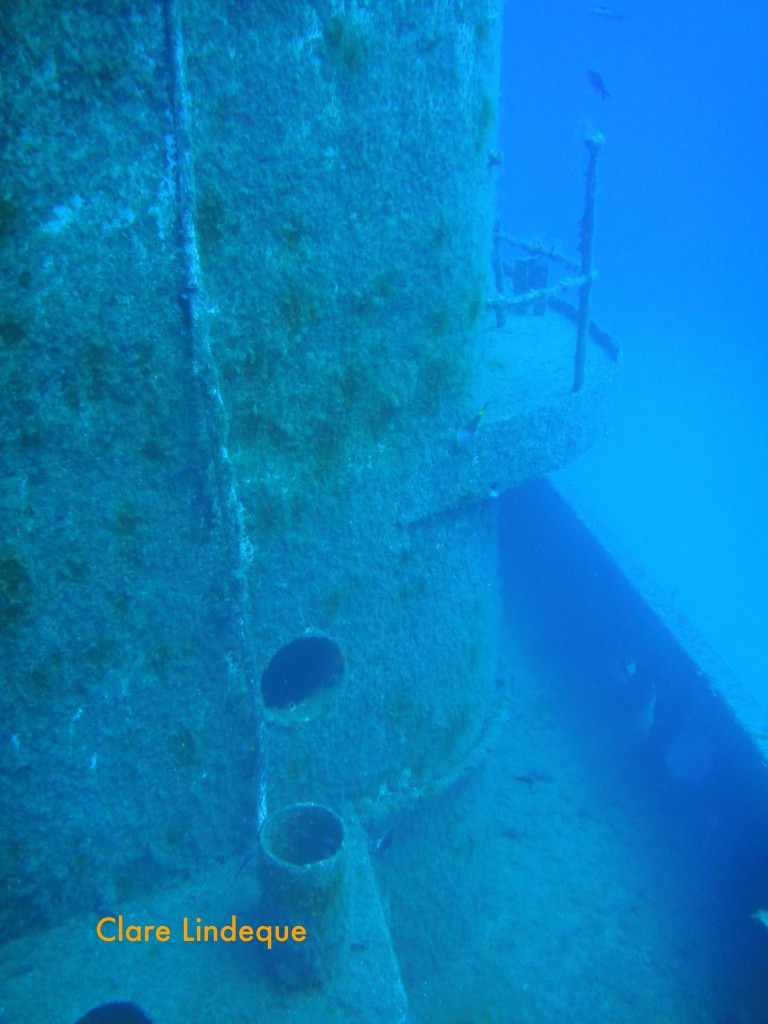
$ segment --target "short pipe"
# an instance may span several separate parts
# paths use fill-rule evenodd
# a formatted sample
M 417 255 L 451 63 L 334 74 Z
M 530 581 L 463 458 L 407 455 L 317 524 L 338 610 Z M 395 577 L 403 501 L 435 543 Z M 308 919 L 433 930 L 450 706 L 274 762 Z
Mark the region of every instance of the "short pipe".
M 290 942 L 266 951 L 268 969 L 282 984 L 297 988 L 321 984 L 333 974 L 339 949 L 345 933 L 346 859 L 344 822 L 334 811 L 317 803 L 296 803 L 268 816 L 260 831 L 262 898 L 262 921 L 273 925 L 304 928 L 307 937 L 301 942 Z

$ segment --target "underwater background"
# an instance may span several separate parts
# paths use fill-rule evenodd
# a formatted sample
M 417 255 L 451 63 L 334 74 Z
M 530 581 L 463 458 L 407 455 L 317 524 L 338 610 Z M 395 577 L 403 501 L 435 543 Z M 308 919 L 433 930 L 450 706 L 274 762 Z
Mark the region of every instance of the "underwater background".
M 768 14 L 763 4 L 684 0 L 673 4 L 643 0 L 614 5 L 622 19 L 591 14 L 589 4 L 560 0 L 506 4 L 500 116 L 501 145 L 509 156 L 500 178 L 499 203 L 503 218 L 521 235 L 570 245 L 578 229 L 572 220 L 583 190 L 580 139 L 594 129 L 607 135 L 599 194 L 593 312 L 624 344 L 624 397 L 612 435 L 562 474 L 707 636 L 766 708 L 768 704 L 768 649 L 762 639 L 768 610 L 768 449 L 765 396 L 768 379 L 768 310 L 765 301 L 768 213 L 763 183 L 768 145 L 768 75 L 764 59 Z M 603 100 L 586 79 L 587 68 L 601 73 L 611 96 Z

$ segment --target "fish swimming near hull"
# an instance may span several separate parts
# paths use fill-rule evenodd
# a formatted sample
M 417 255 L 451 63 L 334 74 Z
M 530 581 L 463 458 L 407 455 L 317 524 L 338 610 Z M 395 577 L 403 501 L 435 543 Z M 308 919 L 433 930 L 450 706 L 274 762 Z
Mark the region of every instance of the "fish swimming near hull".
M 375 854 L 382 855 L 390 848 L 394 839 L 394 828 L 389 828 L 373 843 L 373 851 Z
M 610 97 L 610 94 L 607 89 L 602 75 L 596 71 L 591 69 L 587 71 L 587 77 L 590 84 L 596 92 L 600 95 L 603 100 Z
M 485 415 L 488 405 L 487 401 L 473 418 L 463 427 L 459 428 L 456 432 L 456 439 L 460 445 L 465 446 L 471 443 L 483 417 Z
M 616 9 L 604 4 L 595 4 L 590 6 L 589 11 L 593 16 L 601 18 L 605 20 L 615 21 L 619 22 L 625 20 L 625 15 Z

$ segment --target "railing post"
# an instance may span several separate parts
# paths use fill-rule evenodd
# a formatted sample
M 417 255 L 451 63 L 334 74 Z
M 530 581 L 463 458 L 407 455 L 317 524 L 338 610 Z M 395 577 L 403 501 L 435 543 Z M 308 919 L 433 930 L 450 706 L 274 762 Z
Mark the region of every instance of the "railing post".
M 501 223 L 499 217 L 494 221 L 493 236 L 492 267 L 494 275 L 495 287 L 497 295 L 503 298 L 505 290 L 503 262 L 500 248 L 501 236 Z M 504 327 L 506 315 L 503 306 L 497 306 L 495 311 L 497 327 Z
M 590 298 L 592 279 L 592 254 L 598 157 L 604 141 L 602 134 L 594 133 L 586 138 L 585 142 L 589 155 L 586 177 L 584 208 L 580 243 L 578 248 L 581 255 L 581 274 L 585 279 L 579 290 L 579 297 L 576 346 L 574 362 L 574 392 L 580 390 L 584 382 L 585 364 L 590 315 Z

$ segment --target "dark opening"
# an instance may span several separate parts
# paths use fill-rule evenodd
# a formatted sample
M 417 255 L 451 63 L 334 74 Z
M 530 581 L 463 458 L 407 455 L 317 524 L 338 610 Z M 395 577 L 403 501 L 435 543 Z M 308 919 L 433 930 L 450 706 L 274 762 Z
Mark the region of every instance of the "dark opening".
M 88 1012 L 78 1020 L 75 1024 L 151 1024 L 150 1020 L 137 1005 L 131 1002 L 120 1001 L 103 1004 Z
M 338 645 L 326 637 L 302 637 L 285 645 L 274 655 L 261 677 L 261 690 L 264 703 L 267 708 L 290 708 L 298 705 L 319 693 L 332 687 L 341 681 L 344 671 L 344 661 Z
M 261 842 L 264 850 L 276 858 L 295 866 L 303 866 L 331 858 L 338 852 L 342 845 L 344 837 L 343 823 L 337 815 L 323 806 L 311 804 L 300 804 L 288 808 L 267 819 L 262 830 Z

